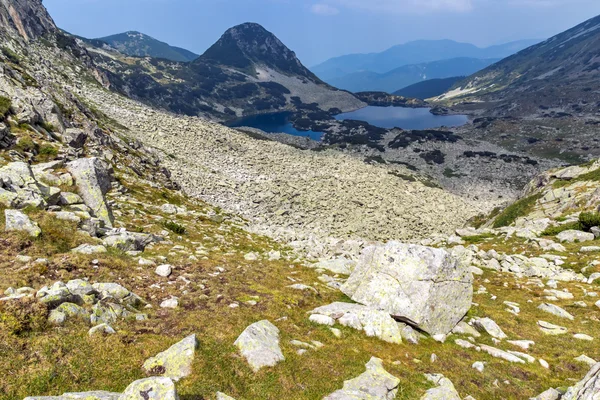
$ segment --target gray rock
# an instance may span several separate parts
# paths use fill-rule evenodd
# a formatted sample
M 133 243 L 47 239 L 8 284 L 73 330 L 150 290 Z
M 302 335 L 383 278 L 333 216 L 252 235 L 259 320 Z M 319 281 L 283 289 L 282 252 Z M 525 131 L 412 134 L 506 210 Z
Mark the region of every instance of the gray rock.
M 62 206 L 70 206 L 75 204 L 79 204 L 83 203 L 83 199 L 77 194 L 69 192 L 61 192 L 59 199 L 58 204 Z
M 382 360 L 374 357 L 366 364 L 366 371 L 357 377 L 344 382 L 343 388 L 328 395 L 322 400 L 351 400 L 355 399 L 384 400 L 391 400 L 396 398 L 400 380 L 389 373 L 384 368 Z
M 552 388 L 545 391 L 534 398 L 530 399 L 531 400 L 559 400 L 561 397 L 561 393 L 555 389 L 553 388 Z
M 88 255 L 100 253 L 106 253 L 107 251 L 106 247 L 102 245 L 83 244 L 71 250 L 71 252 L 76 253 Z
M 67 168 L 74 178 L 80 194 L 86 204 L 92 211 L 92 215 L 102 220 L 107 227 L 112 227 L 113 219 L 112 213 L 104 197 L 111 186 L 111 181 L 109 169 L 104 162 L 97 158 L 84 158 L 73 161 L 67 164 Z
M 368 337 L 377 337 L 385 341 L 392 343 L 402 343 L 402 335 L 401 328 L 398 323 L 385 312 L 358 304 L 336 302 L 334 303 L 320 307 L 311 311 L 312 315 L 318 315 L 326 317 L 332 322 L 330 326 L 335 322 L 351 328 L 363 331 Z
M 598 400 L 600 393 L 600 363 L 598 363 L 593 366 L 585 377 L 579 382 L 568 390 L 561 398 L 561 400 Z
M 270 367 L 275 366 L 278 362 L 286 360 L 283 355 L 279 346 L 279 329 L 269 321 L 264 320 L 255 323 L 247 327 L 241 335 L 237 339 L 234 344 L 240 351 L 242 355 L 248 362 L 253 371 L 255 372 L 264 367 Z
M 472 285 L 473 279 L 468 267 L 463 263 L 459 263 L 444 250 L 394 242 L 390 242 L 383 246 L 371 246 L 364 251 L 356 268 L 341 290 L 355 301 L 387 312 L 395 318 L 409 323 L 432 335 L 448 334 L 464 316 L 471 306 L 473 291 Z
M 523 359 L 515 355 L 505 351 L 486 345 L 480 345 L 481 350 L 489 354 L 494 357 L 500 358 L 510 362 L 517 363 L 526 363 Z
M 562 318 L 566 318 L 567 319 L 572 320 L 574 319 L 573 315 L 572 315 L 565 310 L 558 306 L 548 303 L 543 303 L 537 308 L 539 309 L 546 312 Z
M 585 242 L 594 240 L 595 238 L 594 234 L 576 230 L 565 230 L 567 231 L 560 232 L 557 236 L 560 242 L 567 242 L 571 243 L 580 242 Z
M 194 357 L 195 351 L 198 345 L 195 335 L 190 335 L 181 341 L 175 344 L 168 349 L 145 361 L 142 367 L 147 374 L 165 376 L 170 378 L 176 382 L 182 378 L 190 375 L 192 371 L 192 364 Z
M 67 128 L 63 134 L 63 139 L 64 143 L 71 147 L 76 148 L 80 148 L 84 146 L 86 139 L 87 141 L 87 136 L 85 132 L 81 129 L 75 128 Z
M 172 268 L 171 265 L 167 264 L 163 264 L 158 266 L 155 271 L 156 274 L 162 277 L 166 277 L 170 276 L 172 272 Z
M 446 378 L 441 374 L 425 374 L 426 378 L 431 382 L 438 386 L 428 390 L 421 398 L 421 400 L 461 400 L 461 398 L 450 380 Z
M 538 326 L 542 332 L 548 335 L 558 335 L 567 333 L 568 329 L 564 327 L 556 325 L 543 321 L 538 321 Z
M 5 230 L 8 232 L 26 232 L 29 236 L 34 237 L 38 237 L 42 232 L 37 223 L 31 221 L 29 217 L 22 212 L 18 210 L 10 210 L 8 208 L 5 212 L 5 219 L 6 223 Z
M 580 355 L 573 360 L 584 363 L 591 367 L 597 363 L 598 362 L 591 358 L 586 355 Z
M 473 319 L 473 326 L 481 332 L 487 332 L 491 336 L 498 339 L 505 339 L 508 337 L 496 323 L 496 322 L 491 319 L 486 317 L 487 318 L 477 318 Z
M 88 335 L 91 336 L 102 335 L 115 334 L 116 332 L 111 326 L 105 323 L 103 323 L 93 327 L 88 331 Z
M 357 263 L 354 261 L 342 258 L 338 258 L 340 259 L 336 259 L 321 261 L 313 265 L 314 268 L 318 268 L 327 270 L 336 274 L 350 275 L 355 268 Z
M 174 383 L 170 378 L 164 377 L 150 377 L 152 378 L 141 379 L 134 382 L 127 387 L 124 392 L 120 395 L 119 400 L 178 400 L 178 397 Z
M 216 395 L 216 400 L 235 400 L 234 398 L 225 394 L 221 392 L 217 392 Z

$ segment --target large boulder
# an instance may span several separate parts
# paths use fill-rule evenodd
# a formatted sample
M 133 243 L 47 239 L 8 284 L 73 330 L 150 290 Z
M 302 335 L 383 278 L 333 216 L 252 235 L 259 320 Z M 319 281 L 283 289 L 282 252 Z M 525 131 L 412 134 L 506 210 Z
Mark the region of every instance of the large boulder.
M 561 400 L 596 400 L 600 398 L 600 363 L 598 363 L 593 366 L 585 377 L 573 387 L 570 387 Z
M 195 350 L 198 344 L 195 335 L 190 335 L 181 341 L 175 344 L 168 349 L 145 361 L 142 367 L 145 372 L 152 375 L 159 375 L 168 377 L 176 381 L 191 374 Z
M 387 312 L 396 319 L 409 323 L 432 335 L 447 334 L 457 325 L 471 307 L 473 291 L 473 278 L 469 268 L 465 263 L 460 263 L 445 250 L 395 242 L 390 242 L 385 245 L 368 247 L 362 254 L 357 267 L 340 290 L 357 302 Z
M 594 234 L 577 230 L 565 230 L 567 231 L 560 232 L 557 236 L 560 242 L 576 243 L 577 242 L 585 242 L 594 240 L 595 238 Z
M 344 382 L 343 388 L 327 396 L 322 400 L 345 400 L 358 399 L 381 400 L 391 400 L 396 398 L 400 380 L 389 373 L 384 368 L 382 360 L 374 357 L 366 364 L 366 371 L 357 377 Z
M 260 368 L 268 366 L 274 366 L 279 362 L 285 360 L 279 345 L 279 329 L 266 319 L 255 323 L 247 327 L 234 343 L 234 344 L 240 351 L 243 357 L 247 360 L 254 372 L 257 372 Z
M 60 189 L 45 185 L 37 181 L 29 164 L 22 162 L 12 162 L 0 168 L 0 201 L 4 206 L 9 207 L 22 208 L 30 206 L 39 208 L 44 207 L 49 204 L 56 204 L 60 193 Z
M 67 164 L 67 168 L 74 178 L 80 194 L 84 202 L 91 210 L 93 215 L 102 220 L 107 227 L 112 227 L 113 219 L 112 213 L 105 199 L 105 195 L 111 187 L 111 177 L 109 168 L 104 162 L 97 158 L 83 158 L 71 162 Z

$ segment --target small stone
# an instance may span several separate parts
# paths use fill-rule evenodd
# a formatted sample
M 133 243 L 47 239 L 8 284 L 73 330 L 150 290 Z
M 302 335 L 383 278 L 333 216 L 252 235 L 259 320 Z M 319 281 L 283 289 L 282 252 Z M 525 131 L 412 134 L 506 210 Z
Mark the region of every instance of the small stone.
M 483 373 L 485 366 L 483 362 L 478 361 L 478 362 L 473 363 L 472 368 L 473 368 L 482 373 Z
M 540 359 L 538 360 L 541 366 L 546 369 L 549 369 L 550 367 L 547 361 L 543 360 L 544 359 Z
M 567 328 L 549 323 L 544 321 L 538 321 L 538 326 L 542 331 L 544 333 L 548 335 L 558 335 L 567 333 Z
M 37 223 L 30 220 L 30 218 L 22 212 L 18 210 L 14 210 L 6 209 L 5 212 L 5 231 L 8 232 L 17 231 L 26 232 L 29 236 L 34 237 L 40 236 L 42 232 Z
M 162 277 L 169 277 L 172 273 L 172 266 L 168 264 L 164 264 L 158 266 L 155 271 L 156 274 Z
M 593 341 L 593 337 L 590 336 L 585 334 L 576 334 L 575 333 L 574 338 L 580 340 Z
M 581 355 L 573 359 L 578 362 L 584 363 L 591 367 L 597 363 L 597 361 L 591 358 L 586 355 Z
M 88 336 L 93 336 L 101 334 L 115 334 L 116 332 L 111 326 L 105 323 L 103 323 L 98 325 L 91 328 L 88 332 Z
M 554 315 L 559 317 L 564 318 L 571 320 L 575 319 L 572 315 L 565 310 L 560 307 L 553 304 L 547 303 L 543 303 L 537 308 L 543 311 Z
M 285 360 L 283 355 L 279 346 L 279 329 L 267 320 L 263 320 L 248 326 L 237 339 L 234 344 L 240 351 L 242 355 L 248 362 L 253 371 L 256 372 L 263 367 L 274 366 L 279 362 Z
M 336 328 L 330 328 L 330 330 L 332 333 L 336 338 L 341 338 L 342 336 L 342 331 Z
M 118 400 L 178 400 L 178 397 L 174 383 L 169 377 L 152 377 L 149 378 L 138 380 L 128 386 Z
M 489 318 L 477 318 L 473 320 L 473 326 L 481 332 L 487 332 L 491 336 L 498 339 L 505 339 L 508 337 L 496 323 L 496 322 Z
M 174 297 L 169 298 L 171 299 L 167 299 L 162 302 L 161 301 L 160 307 L 163 308 L 167 308 L 174 309 L 178 307 L 179 306 L 179 302 L 178 298 Z

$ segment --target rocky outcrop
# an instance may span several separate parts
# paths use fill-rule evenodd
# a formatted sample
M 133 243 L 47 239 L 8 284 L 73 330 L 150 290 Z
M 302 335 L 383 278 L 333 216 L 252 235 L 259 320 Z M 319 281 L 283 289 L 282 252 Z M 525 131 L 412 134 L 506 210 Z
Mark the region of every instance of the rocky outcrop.
M 473 291 L 472 285 L 473 277 L 467 266 L 460 264 L 444 250 L 394 242 L 390 242 L 384 246 L 371 246 L 364 251 L 358 265 L 341 290 L 355 301 L 387 312 L 395 318 L 415 326 L 431 335 L 448 334 L 464 316 L 471 306 Z
M 17 32 L 23 39 L 28 40 L 34 39 L 47 33 L 57 32 L 56 26 L 45 8 L 42 4 L 42 0 L 2 0 L 0 3 L 0 30 L 5 29 L 11 29 Z
M 174 383 L 171 379 L 164 377 L 153 377 L 136 381 L 127 387 L 123 393 L 119 396 L 119 400 L 179 400 Z
M 106 201 L 104 196 L 111 187 L 111 179 L 109 167 L 98 158 L 82 158 L 67 164 L 68 170 L 74 178 L 80 194 L 86 205 L 90 208 L 93 215 L 102 220 L 107 227 L 112 227 L 114 217 L 111 210 Z
M 421 397 L 421 400 L 462 400 L 455 388 L 452 382 L 441 374 L 426 374 L 427 380 L 437 385 L 437 386 L 427 391 L 426 394 Z
M 561 400 L 595 400 L 599 398 L 600 394 L 600 363 L 598 363 L 593 366 L 585 377 L 573 387 L 569 388 L 567 392 L 561 398 Z
M 19 210 L 5 210 L 5 218 L 6 224 L 5 229 L 7 232 L 16 231 L 26 232 L 30 236 L 34 237 L 38 237 L 42 232 L 38 225 L 34 222 L 30 220 L 30 218 Z
M 279 329 L 267 320 L 263 320 L 255 323 L 247 327 L 234 343 L 242 355 L 247 361 L 254 372 L 264 367 L 270 367 L 274 366 L 279 362 L 286 359 L 283 355 L 279 346 Z
M 366 364 L 366 371 L 357 377 L 344 382 L 343 388 L 327 396 L 322 400 L 343 400 L 360 399 L 383 400 L 390 400 L 395 399 L 399 388 L 400 380 L 389 373 L 384 368 L 382 360 L 374 357 Z

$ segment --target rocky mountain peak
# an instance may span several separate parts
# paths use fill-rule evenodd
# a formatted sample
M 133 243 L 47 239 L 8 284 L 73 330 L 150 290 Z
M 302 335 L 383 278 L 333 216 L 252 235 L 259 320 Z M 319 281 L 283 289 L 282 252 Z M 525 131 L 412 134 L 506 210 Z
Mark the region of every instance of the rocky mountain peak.
M 203 61 L 212 62 L 242 70 L 251 68 L 255 65 L 263 65 L 280 71 L 287 74 L 292 74 L 317 79 L 298 59 L 295 53 L 287 47 L 273 34 L 257 23 L 245 23 L 228 29 L 219 40 L 199 58 Z
M 15 32 L 25 40 L 29 40 L 37 37 L 49 32 L 55 32 L 57 28 L 53 20 L 43 5 L 41 0 L 0 0 L 0 30 L 6 30 Z

